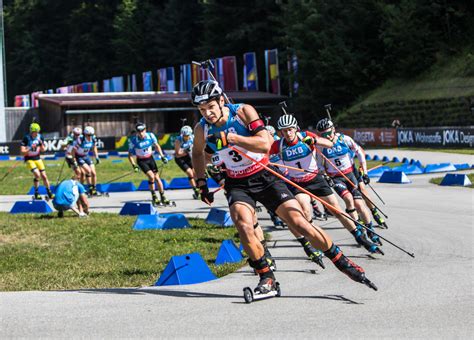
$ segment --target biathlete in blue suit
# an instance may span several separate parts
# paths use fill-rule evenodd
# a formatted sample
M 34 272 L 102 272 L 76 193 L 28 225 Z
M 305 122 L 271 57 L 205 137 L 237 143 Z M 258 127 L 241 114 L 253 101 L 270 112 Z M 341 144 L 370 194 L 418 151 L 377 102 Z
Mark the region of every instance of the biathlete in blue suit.
M 193 132 L 191 127 L 186 125 L 181 128 L 180 134 L 175 141 L 175 161 L 182 171 L 184 171 L 188 177 L 189 182 L 192 187 L 194 192 L 193 196 L 194 200 L 199 198 L 199 190 L 196 185 L 195 179 L 195 175 L 192 163 L 191 155 L 193 146 L 194 137 Z
M 249 263 L 261 277 L 254 294 L 269 294 L 279 289 L 265 256 L 264 249 L 254 231 L 254 217 L 257 200 L 268 209 L 273 210 L 294 230 L 307 238 L 313 246 L 324 251 L 326 256 L 332 260 L 336 267 L 355 281 L 366 284 L 370 282 L 366 279 L 364 270 L 346 257 L 323 230 L 310 224 L 305 217 L 300 205 L 283 180 L 277 177 L 264 167 L 269 161 L 268 156 L 273 140 L 255 109 L 251 105 L 241 104 L 225 104 L 224 93 L 215 80 L 203 80 L 194 86 L 192 93 L 192 103 L 197 106 L 202 117 L 200 123 L 196 125 L 194 132 L 193 164 L 198 178 L 197 183 L 201 191 L 201 201 L 212 205 L 214 198 L 208 188 L 205 174 L 206 162 L 204 153 L 217 154 L 226 172 L 225 191 L 232 219 L 239 233 L 240 239 L 245 251 L 249 256 Z

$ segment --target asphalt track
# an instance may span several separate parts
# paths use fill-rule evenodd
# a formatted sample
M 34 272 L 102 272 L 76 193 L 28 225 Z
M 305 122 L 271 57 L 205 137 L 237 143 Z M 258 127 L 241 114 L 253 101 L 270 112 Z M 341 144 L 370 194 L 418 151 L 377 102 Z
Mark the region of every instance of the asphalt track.
M 351 281 L 337 270 L 325 259 L 327 269 L 323 270 L 304 258 L 304 253 L 287 230 L 270 231 L 273 239 L 270 245 L 278 266 L 276 276 L 282 287 L 282 297 L 245 304 L 242 295 L 242 287 L 255 285 L 257 280 L 248 267 L 218 280 L 196 285 L 167 287 L 120 288 L 97 290 L 38 292 L 0 292 L 0 338 L 37 337 L 153 338 L 352 338 L 471 338 L 474 333 L 473 272 L 473 189 L 435 186 L 427 182 L 432 175 L 410 176 L 413 183 L 404 185 L 373 184 L 387 203 L 384 210 L 389 216 L 389 229 L 380 231 L 382 235 L 415 254 L 415 260 L 384 242 L 385 256 L 368 256 L 364 250 L 355 246 L 352 236 L 338 225 L 334 219 L 319 223 L 352 259 L 364 267 L 368 276 L 379 288 L 378 292 Z M 190 191 L 176 191 L 169 194 L 178 202 L 177 211 L 190 211 L 189 216 L 204 215 L 207 208 L 189 199 Z M 124 201 L 148 199 L 147 193 L 131 193 L 126 195 L 94 200 L 94 205 L 103 207 L 99 210 L 118 211 Z M 409 155 L 425 163 L 444 162 L 451 154 L 436 154 L 434 158 L 422 152 Z M 5 210 L 19 197 L 3 196 L 0 200 L 0 209 Z M 264 226 L 270 225 L 267 213 L 262 212 L 258 217 Z M 452 162 L 473 163 L 472 156 L 463 156 Z M 215 206 L 225 206 L 223 195 L 219 194 Z M 399 152 L 397 156 L 405 156 L 408 152 Z

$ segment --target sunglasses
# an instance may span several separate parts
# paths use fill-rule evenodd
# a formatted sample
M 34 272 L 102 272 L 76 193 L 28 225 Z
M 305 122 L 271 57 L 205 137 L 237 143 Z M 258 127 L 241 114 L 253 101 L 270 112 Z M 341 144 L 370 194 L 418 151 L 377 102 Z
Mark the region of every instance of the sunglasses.
M 325 132 L 320 135 L 325 138 L 327 137 L 330 137 L 333 133 L 332 129 L 331 131 Z

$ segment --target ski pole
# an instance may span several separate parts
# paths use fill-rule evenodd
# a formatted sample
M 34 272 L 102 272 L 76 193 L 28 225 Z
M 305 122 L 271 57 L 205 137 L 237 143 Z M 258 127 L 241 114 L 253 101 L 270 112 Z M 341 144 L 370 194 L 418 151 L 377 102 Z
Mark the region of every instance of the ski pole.
M 338 209 L 302 187 L 275 171 L 270 168 L 266 165 L 261 162 L 256 160 L 245 153 L 234 147 L 230 145 L 228 145 L 229 148 L 254 163 L 260 165 L 268 171 L 274 175 L 279 178 L 315 199 L 325 206 L 336 212 L 349 219 L 358 225 L 367 230 L 378 236 L 393 246 L 402 251 L 413 258 L 416 256 L 414 254 L 407 251 L 375 232 L 359 222 L 354 219 L 347 214 L 343 212 Z
M 224 186 L 220 186 L 220 187 L 210 193 L 214 194 L 218 192 L 223 189 L 224 189 Z
M 314 148 L 328 163 L 332 165 L 332 167 L 336 169 L 340 175 L 341 175 L 355 188 L 357 188 L 357 186 L 341 171 L 326 157 L 324 155 L 318 148 Z M 379 211 L 383 214 L 385 218 L 388 218 L 388 216 L 368 197 L 361 191 L 361 195 L 368 201 Z
M 17 161 L 17 162 L 13 164 L 5 174 L 0 180 L 1 183 L 19 164 L 21 164 L 21 161 Z
M 281 165 L 283 164 L 269 162 L 269 164 L 274 166 L 276 167 L 280 167 L 289 169 L 297 171 L 302 172 L 313 174 L 317 174 L 317 172 L 312 171 L 304 169 L 294 167 L 286 165 Z
M 369 188 L 371 189 L 383 204 L 385 205 L 385 203 L 381 197 L 374 189 L 371 185 L 372 184 L 368 183 Z
M 383 166 L 391 162 L 389 161 L 385 161 L 387 162 L 383 162 L 383 163 L 373 167 L 367 170 L 367 172 L 374 170 Z
M 57 177 L 56 184 L 55 186 L 57 187 L 59 182 L 60 181 L 64 166 L 66 161 L 66 157 L 65 156 L 59 173 Z
M 217 82 L 217 80 L 209 69 L 209 67 L 212 67 L 214 70 L 214 66 L 211 60 L 209 59 L 201 62 L 193 61 L 192 62 L 193 64 L 198 65 L 202 68 L 206 70 L 210 79 Z M 227 96 L 225 92 L 222 92 L 222 96 L 223 95 L 225 100 L 227 103 L 231 103 L 230 99 Z
M 131 170 L 131 171 L 117 177 L 112 179 L 105 183 L 102 184 L 106 185 L 104 184 L 109 184 L 119 179 L 123 178 L 132 174 L 136 171 L 135 170 Z

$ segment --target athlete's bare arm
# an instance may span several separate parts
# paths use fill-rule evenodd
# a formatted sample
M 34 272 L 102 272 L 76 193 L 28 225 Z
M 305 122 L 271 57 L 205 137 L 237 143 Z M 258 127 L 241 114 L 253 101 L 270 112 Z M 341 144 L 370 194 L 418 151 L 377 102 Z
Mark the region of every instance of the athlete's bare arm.
M 186 152 L 179 146 L 181 146 L 178 140 L 175 140 L 174 146 L 175 150 L 175 157 L 182 157 L 186 156 Z
M 206 164 L 205 155 L 205 149 L 206 143 L 202 126 L 198 122 L 194 129 L 194 146 L 192 150 L 192 160 L 194 169 L 196 174 L 196 178 L 205 178 L 205 168 Z
M 270 139 L 270 133 L 265 129 L 258 131 L 254 136 L 244 136 L 238 135 L 234 133 L 228 133 L 227 138 L 228 143 L 234 144 L 252 152 L 268 153 L 270 149 L 274 139 Z M 245 125 L 260 119 L 258 114 L 252 106 L 248 105 L 243 105 L 238 112 L 239 117 L 241 118 Z
M 155 144 L 154 142 L 154 147 L 156 151 L 157 151 L 161 158 L 165 157 L 161 148 L 159 144 L 156 142 Z

